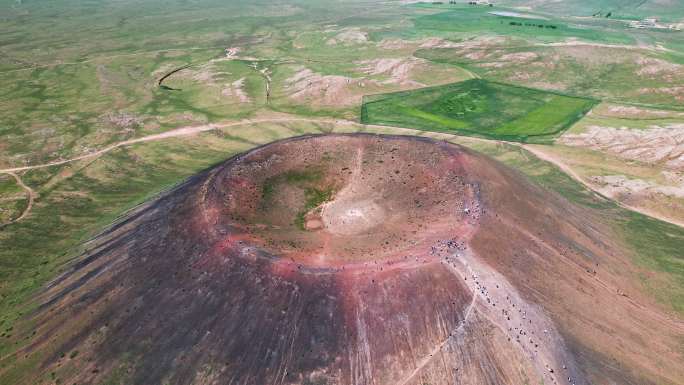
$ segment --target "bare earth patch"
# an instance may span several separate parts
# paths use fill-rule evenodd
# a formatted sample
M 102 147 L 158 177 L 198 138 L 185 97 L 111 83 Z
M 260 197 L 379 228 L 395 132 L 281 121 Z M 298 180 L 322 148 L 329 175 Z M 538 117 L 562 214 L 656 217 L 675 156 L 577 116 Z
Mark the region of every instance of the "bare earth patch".
M 115 127 L 121 130 L 122 133 L 134 132 L 136 128 L 142 126 L 144 121 L 143 117 L 127 112 L 120 111 L 118 112 L 112 112 L 105 114 L 102 118 L 103 122 L 107 124 Z
M 245 78 L 241 78 L 231 83 L 225 84 L 223 90 L 222 88 L 221 94 L 224 96 L 237 98 L 241 103 L 249 103 L 251 100 L 244 90 L 244 84 Z
M 585 147 L 607 152 L 626 159 L 649 163 L 661 163 L 667 168 L 677 170 L 684 170 L 684 125 L 671 125 L 666 127 L 653 126 L 652 128 L 643 130 L 595 126 L 590 126 L 586 132 L 579 134 L 567 134 L 558 139 L 560 143 L 572 146 Z
M 684 173 L 672 173 L 665 171 L 661 174 L 665 177 L 665 182 L 647 180 L 619 175 L 592 176 L 589 180 L 601 194 L 631 207 L 638 207 L 642 213 L 661 218 L 666 218 L 670 223 L 684 224 Z
M 630 118 L 640 119 L 651 118 L 684 117 L 684 113 L 680 112 L 648 109 L 632 106 L 610 105 L 605 111 L 601 111 L 600 115 L 609 117 Z
M 605 195 L 612 197 L 628 195 L 632 194 L 645 195 L 660 194 L 682 199 L 684 199 L 684 179 L 680 173 L 679 178 L 679 185 L 663 185 L 641 179 L 630 179 L 623 175 L 595 176 L 591 178 L 592 182 L 600 186 L 604 189 Z
M 286 85 L 291 93 L 290 97 L 295 100 L 300 101 L 308 101 L 315 105 L 342 105 L 347 106 L 360 103 L 362 95 L 352 92 L 351 87 L 355 85 L 363 86 L 363 80 L 337 75 L 324 75 L 314 72 L 307 68 L 302 67 L 294 75 L 286 80 Z
M 642 88 L 638 90 L 638 93 L 642 95 L 647 94 L 658 94 L 672 96 L 678 101 L 684 101 L 684 86 L 675 86 L 671 87 L 649 88 Z
M 522 63 L 537 59 L 539 57 L 536 53 L 532 52 L 518 52 L 516 53 L 506 54 L 500 57 L 499 60 L 504 61 L 518 63 Z
M 417 67 L 425 63 L 424 61 L 416 58 L 384 58 L 356 62 L 360 66 L 360 70 L 367 75 L 373 76 L 380 75 L 385 75 L 390 78 L 382 83 L 387 84 L 398 84 L 416 86 L 423 86 L 423 84 L 410 79 L 411 72 Z
M 663 75 L 666 79 L 673 80 L 672 77 L 682 73 L 684 66 L 659 59 L 647 57 L 637 57 L 637 64 L 641 67 L 637 72 L 638 75 L 652 77 L 659 75 Z
M 368 41 L 368 35 L 364 32 L 357 29 L 349 29 L 341 32 L 334 37 L 329 40 L 325 43 L 329 45 L 344 44 L 360 44 L 364 43 Z

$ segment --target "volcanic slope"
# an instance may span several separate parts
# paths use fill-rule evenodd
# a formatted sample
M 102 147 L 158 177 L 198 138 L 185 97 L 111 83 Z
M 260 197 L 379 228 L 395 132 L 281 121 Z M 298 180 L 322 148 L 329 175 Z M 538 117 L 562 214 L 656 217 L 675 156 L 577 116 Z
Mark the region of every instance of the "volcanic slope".
M 629 282 L 633 270 L 614 234 L 596 215 L 532 184 L 516 172 L 484 156 L 453 144 L 415 137 L 356 134 L 299 137 L 276 142 L 235 157 L 196 176 L 162 196 L 135 209 L 87 245 L 88 251 L 38 295 L 39 309 L 26 321 L 35 325 L 30 344 L 12 359 L 40 360 L 40 371 L 25 372 L 17 383 L 70 383 L 187 384 L 373 384 L 381 385 L 498 384 L 682 383 L 681 354 L 676 346 L 682 325 L 668 318 Z M 613 266 L 597 275 L 598 265 Z M 618 295 L 616 288 L 630 292 L 630 297 Z

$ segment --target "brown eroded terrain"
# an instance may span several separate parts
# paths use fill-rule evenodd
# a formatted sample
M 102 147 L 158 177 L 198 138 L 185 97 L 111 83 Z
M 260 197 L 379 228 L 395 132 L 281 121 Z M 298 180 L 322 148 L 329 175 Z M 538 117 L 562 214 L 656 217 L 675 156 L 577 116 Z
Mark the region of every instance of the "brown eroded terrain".
M 86 246 L 87 252 L 40 294 L 38 312 L 29 316 L 36 326 L 32 344 L 18 355 L 42 357 L 41 369 L 70 383 L 269 384 L 501 384 L 680 383 L 684 375 L 676 338 L 683 328 L 631 284 L 636 269 L 624 255 L 624 248 L 596 215 L 532 184 L 516 172 L 484 156 L 454 144 L 416 137 L 355 134 L 306 136 L 275 142 L 235 157 L 197 175 L 166 194 L 134 210 Z M 34 384 L 42 373 L 28 372 L 22 382 Z M 644 351 L 644 342 L 660 353 L 657 357 Z

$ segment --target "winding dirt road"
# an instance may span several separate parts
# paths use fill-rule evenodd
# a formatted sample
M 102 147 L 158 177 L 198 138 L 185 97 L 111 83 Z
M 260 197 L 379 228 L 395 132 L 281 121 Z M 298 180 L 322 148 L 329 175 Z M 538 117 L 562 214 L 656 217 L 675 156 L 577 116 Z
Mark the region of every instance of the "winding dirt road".
M 3 171 L 2 173 L 12 176 L 15 180 L 18 186 L 19 186 L 26 191 L 28 202 L 26 207 L 23 211 L 20 216 L 8 222 L 0 224 L 0 230 L 4 227 L 19 221 L 26 217 L 32 209 L 35 199 L 37 195 L 35 191 L 24 183 L 20 176 L 13 172 L 9 172 Z
M 278 118 L 248 119 L 224 123 L 182 127 L 161 133 L 123 141 L 111 145 L 96 151 L 81 155 L 68 159 L 59 160 L 42 164 L 0 169 L 0 173 L 10 174 L 16 179 L 18 184 L 29 193 L 29 204 L 22 215 L 10 223 L 14 223 L 26 217 L 29 213 L 36 195 L 34 191 L 24 184 L 16 173 L 30 170 L 62 165 L 103 155 L 115 149 L 140 143 L 161 140 L 178 137 L 195 135 L 205 132 L 239 126 L 263 123 L 289 123 L 298 122 L 321 123 L 363 127 L 361 128 L 392 129 L 404 130 L 409 134 L 425 133 L 425 132 L 401 127 L 371 125 L 367 125 L 347 120 L 324 118 L 298 118 L 284 117 Z M 586 181 L 569 166 L 561 160 L 543 151 L 537 146 L 520 143 L 471 137 L 463 137 L 456 135 L 450 135 L 455 138 L 461 138 L 488 143 L 495 143 L 512 145 L 524 149 L 544 161 L 549 162 L 593 192 L 604 198 L 609 199 L 601 194 L 596 188 Z M 645 209 L 631 206 L 614 200 L 618 205 L 626 209 L 640 213 L 684 228 L 684 223 L 660 215 Z

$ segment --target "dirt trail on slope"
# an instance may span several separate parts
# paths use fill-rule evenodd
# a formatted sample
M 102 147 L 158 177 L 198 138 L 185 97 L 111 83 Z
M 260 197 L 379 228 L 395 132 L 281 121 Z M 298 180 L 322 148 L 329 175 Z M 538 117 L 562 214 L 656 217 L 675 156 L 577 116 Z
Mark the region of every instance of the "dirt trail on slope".
M 540 159 L 553 164 L 574 179 L 592 191 L 626 209 L 640 213 L 665 222 L 679 226 L 684 228 L 684 222 L 665 217 L 657 213 L 647 209 L 630 205 L 607 197 L 597 187 L 586 181 L 569 166 L 553 155 L 543 151 L 536 147 L 522 144 L 518 146 L 532 153 Z
M 670 124 L 662 126 L 653 125 L 646 129 L 634 129 L 599 126 L 593 125 L 588 127 L 586 131 L 578 134 L 569 133 L 560 137 L 557 142 L 571 146 L 588 148 L 613 154 L 624 159 L 653 164 L 662 163 L 665 168 L 676 170 L 684 170 L 684 124 Z

